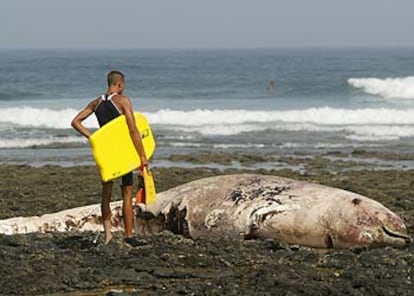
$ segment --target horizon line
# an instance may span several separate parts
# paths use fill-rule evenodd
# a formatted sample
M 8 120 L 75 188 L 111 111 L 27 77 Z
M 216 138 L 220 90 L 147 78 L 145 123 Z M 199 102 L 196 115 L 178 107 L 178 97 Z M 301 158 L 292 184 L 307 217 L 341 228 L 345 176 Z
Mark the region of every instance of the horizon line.
M 96 50 L 101 51 L 134 50 L 274 50 L 291 49 L 295 50 L 302 49 L 381 49 L 404 48 L 409 49 L 414 47 L 414 45 L 406 45 L 400 44 L 402 45 L 318 45 L 288 46 L 290 45 L 282 46 L 245 46 L 247 47 L 223 46 L 205 47 L 199 46 L 177 47 L 155 47 L 157 46 L 127 47 L 118 48 L 112 47 L 80 47 L 76 46 L 62 47 L 57 46 L 55 47 L 0 47 L 0 50 Z

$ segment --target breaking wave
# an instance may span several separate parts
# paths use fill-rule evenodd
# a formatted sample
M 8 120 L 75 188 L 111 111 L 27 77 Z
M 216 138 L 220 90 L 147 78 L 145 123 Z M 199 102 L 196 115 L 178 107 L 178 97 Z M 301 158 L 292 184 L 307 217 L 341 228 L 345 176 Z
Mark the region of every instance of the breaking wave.
M 393 140 L 408 137 L 414 137 L 414 109 L 395 109 L 385 108 L 345 109 L 324 107 L 299 110 L 271 111 L 233 110 L 217 110 L 201 109 L 186 111 L 165 109 L 154 112 L 145 113 L 155 132 L 164 130 L 178 132 L 184 137 L 194 133 L 204 136 L 228 136 L 246 133 L 252 133 L 285 131 L 292 132 L 298 131 L 321 132 L 340 132 L 347 138 L 358 141 Z M 12 140 L 0 139 L 0 147 L 10 147 L 14 146 L 23 147 L 38 145 L 47 145 L 55 141 L 59 142 L 66 141 L 76 143 L 81 141 L 73 130 L 73 137 L 51 138 L 47 137 L 49 132 L 40 132 L 44 129 L 62 129 L 71 130 L 70 122 L 78 111 L 74 109 L 53 110 L 28 107 L 0 108 L 0 133 L 8 133 L 7 138 L 14 138 L 10 133 L 16 132 L 16 138 Z M 42 137 L 35 137 L 30 140 L 18 139 L 18 128 L 37 130 L 35 134 L 44 133 Z M 86 120 L 85 125 L 90 128 L 98 128 L 96 117 L 92 116 Z M 70 132 L 66 131 L 63 133 L 70 136 Z
M 348 84 L 356 88 L 361 89 L 365 92 L 369 94 L 380 96 L 386 98 L 413 99 L 414 99 L 414 76 L 408 76 L 410 77 L 396 78 L 388 78 L 384 79 L 376 78 L 352 78 L 348 79 Z
M 19 126 L 32 127 L 59 129 L 64 129 L 71 128 L 71 121 L 78 112 L 78 110 L 72 109 L 55 110 L 44 108 L 22 107 L 14 107 L 8 108 L 0 109 L 0 123 L 7 123 Z M 85 122 L 86 127 L 95 128 L 99 126 L 93 115 Z
M 58 147 L 64 147 L 65 145 L 76 144 L 86 144 L 87 142 L 85 138 L 77 137 L 51 137 L 47 138 L 31 138 L 23 139 L 19 138 L 9 139 L 0 139 L 0 148 L 24 148 L 33 147 L 46 146 L 44 147 L 55 145 Z
M 393 109 L 385 108 L 345 109 L 325 107 L 320 107 L 301 110 L 269 111 L 231 110 L 219 110 L 201 109 L 186 111 L 164 109 L 151 113 L 144 113 L 151 124 L 159 125 L 163 126 L 202 127 L 209 125 L 222 126 L 237 125 L 241 126 L 245 125 L 247 129 L 252 125 L 257 125 L 271 123 L 296 123 L 324 125 L 348 125 L 381 124 L 414 124 L 414 109 Z M 70 123 L 72 119 L 78 111 L 74 109 L 55 110 L 34 108 L 30 107 L 23 107 L 21 108 L 10 108 L 0 109 L 0 123 L 8 123 L 21 126 L 50 128 L 57 129 L 64 129 L 71 128 Z M 95 128 L 98 126 L 94 116 L 90 116 L 85 123 L 86 126 Z

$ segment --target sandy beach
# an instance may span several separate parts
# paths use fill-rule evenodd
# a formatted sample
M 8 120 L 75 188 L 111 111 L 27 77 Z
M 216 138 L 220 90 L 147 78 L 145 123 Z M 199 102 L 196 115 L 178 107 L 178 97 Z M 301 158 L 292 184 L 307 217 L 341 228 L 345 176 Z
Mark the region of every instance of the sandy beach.
M 16 235 L 12 236 L 0 235 L 0 294 L 5 295 L 344 295 L 411 295 L 414 282 L 414 249 L 412 245 L 401 249 L 387 248 L 369 250 L 361 249 L 324 251 L 289 245 L 274 241 L 235 241 L 224 238 L 220 240 L 192 240 L 166 231 L 145 239 L 146 246 L 132 248 L 122 242 L 122 233 L 116 233 L 115 238 L 109 245 L 93 244 L 95 233 L 59 233 Z M 0 169 L 0 218 L 37 215 L 100 202 L 100 183 L 96 168 L 92 166 L 78 166 L 65 168 L 53 166 L 37 168 L 28 166 L 2 165 Z M 405 219 L 410 235 L 414 235 L 414 207 L 413 170 L 377 170 L 374 166 L 361 169 L 362 164 L 357 161 L 348 162 L 334 161 L 326 156 L 314 157 L 300 157 L 289 159 L 291 164 L 300 163 L 305 170 L 299 171 L 287 169 L 270 170 L 256 168 L 255 173 L 278 175 L 341 188 L 362 194 L 379 201 Z M 190 181 L 213 175 L 239 173 L 252 170 L 172 167 L 174 168 L 154 168 L 153 172 L 159 192 Z M 231 159 L 236 159 L 248 166 L 267 159 L 262 157 L 246 160 L 245 156 L 212 154 L 192 156 L 190 160 L 181 155 L 181 160 L 191 161 L 195 165 L 205 162 L 206 156 L 209 162 L 225 164 Z M 378 159 L 396 159 L 400 155 L 374 155 Z M 360 152 L 357 159 L 363 160 L 374 156 Z M 120 199 L 120 190 L 114 185 L 114 200 Z

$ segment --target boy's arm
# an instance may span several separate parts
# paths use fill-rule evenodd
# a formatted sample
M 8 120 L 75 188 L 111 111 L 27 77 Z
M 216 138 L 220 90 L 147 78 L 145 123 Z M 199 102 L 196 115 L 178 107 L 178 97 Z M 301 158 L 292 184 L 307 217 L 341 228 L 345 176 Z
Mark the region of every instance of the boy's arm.
M 131 138 L 136 149 L 140 157 L 141 161 L 141 166 L 148 166 L 148 162 L 143 145 L 141 137 L 138 130 L 136 126 L 135 118 L 133 112 L 132 105 L 129 98 L 126 97 L 126 101 L 125 99 L 123 103 L 124 114 L 126 118 L 127 123 Z
M 89 139 L 90 135 L 92 134 L 89 129 L 86 128 L 82 123 L 82 121 L 86 119 L 88 117 L 94 112 L 95 106 L 95 101 L 92 101 L 82 110 L 75 116 L 71 123 L 72 127 L 75 129 L 84 136 Z

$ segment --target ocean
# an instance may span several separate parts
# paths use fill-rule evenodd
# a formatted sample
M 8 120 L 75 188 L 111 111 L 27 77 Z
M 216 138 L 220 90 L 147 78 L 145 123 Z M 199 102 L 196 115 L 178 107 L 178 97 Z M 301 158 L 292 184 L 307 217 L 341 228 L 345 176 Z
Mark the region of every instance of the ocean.
M 414 142 L 414 48 L 351 49 L 314 48 L 310 49 L 200 49 L 162 50 L 158 49 L 112 50 L 0 50 L 0 162 L 36 165 L 54 164 L 61 165 L 93 164 L 93 159 L 87 142 L 69 126 L 72 119 L 81 108 L 106 90 L 106 73 L 113 69 L 123 71 L 126 77 L 126 93 L 131 99 L 135 110 L 145 114 L 152 126 L 157 143 L 154 161 L 164 159 L 173 154 L 190 154 L 202 152 L 245 153 L 287 155 L 297 153 L 313 155 L 335 151 L 369 150 L 411 153 Z M 85 123 L 91 130 L 98 127 L 96 119 L 92 115 Z

